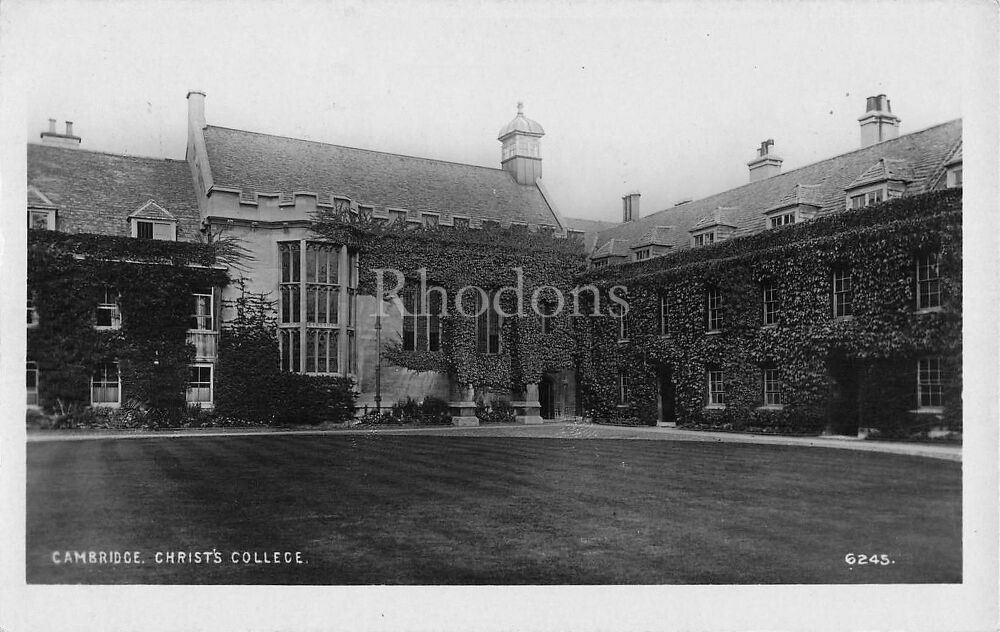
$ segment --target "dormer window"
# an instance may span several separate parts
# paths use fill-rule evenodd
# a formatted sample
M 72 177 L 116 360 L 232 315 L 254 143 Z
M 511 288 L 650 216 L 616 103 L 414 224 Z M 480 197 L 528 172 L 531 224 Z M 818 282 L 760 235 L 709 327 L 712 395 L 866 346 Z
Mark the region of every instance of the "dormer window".
M 861 194 L 851 196 L 850 200 L 851 208 L 856 209 L 863 208 L 881 202 L 883 199 L 883 190 L 881 188 Z
M 694 247 L 699 247 L 712 244 L 715 242 L 715 235 L 714 231 L 709 231 L 701 234 L 694 235 L 692 243 Z
M 651 248 L 644 248 L 635 251 L 634 254 L 635 261 L 643 261 L 649 259 L 651 255 Z
M 439 215 L 435 213 L 423 213 L 421 217 L 422 222 L 424 227 L 432 228 L 439 226 Z
M 140 208 L 128 217 L 132 237 L 140 239 L 146 239 L 170 241 L 176 241 L 176 234 L 177 222 L 173 215 L 150 199 Z
M 858 209 L 877 204 L 886 200 L 902 197 L 906 191 L 907 183 L 913 181 L 913 171 L 904 160 L 882 158 L 870 167 L 845 188 L 847 209 Z
M 55 209 L 48 209 L 28 208 L 28 228 L 43 230 L 56 230 L 56 213 Z
M 769 227 L 774 228 L 795 223 L 795 212 L 788 212 L 769 217 Z
M 957 165 L 952 166 L 947 169 L 946 182 L 947 188 L 960 188 L 963 186 L 962 171 L 962 164 L 958 163 Z

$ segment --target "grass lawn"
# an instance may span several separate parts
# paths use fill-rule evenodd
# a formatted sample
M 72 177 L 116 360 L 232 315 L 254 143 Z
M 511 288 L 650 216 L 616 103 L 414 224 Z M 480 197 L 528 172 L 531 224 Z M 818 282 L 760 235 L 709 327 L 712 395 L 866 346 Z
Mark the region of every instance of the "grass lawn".
M 961 582 L 961 463 L 848 450 L 743 444 L 623 440 L 354 435 L 197 437 L 33 443 L 27 445 L 27 579 L 29 583 L 344 584 L 588 584 Z M 139 551 L 142 565 L 54 563 L 53 551 Z M 231 552 L 299 551 L 304 564 L 233 564 Z M 220 551 L 223 563 L 155 563 L 155 553 L 210 551 Z M 847 566 L 845 554 L 887 554 L 892 564 Z

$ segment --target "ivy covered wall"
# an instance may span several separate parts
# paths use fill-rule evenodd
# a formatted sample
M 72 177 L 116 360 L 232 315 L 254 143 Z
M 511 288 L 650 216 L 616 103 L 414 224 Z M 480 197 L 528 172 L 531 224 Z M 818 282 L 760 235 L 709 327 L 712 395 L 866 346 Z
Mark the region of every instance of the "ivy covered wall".
M 659 395 L 662 371 L 670 370 L 677 424 L 684 426 L 810 433 L 828 429 L 842 432 L 838 420 L 857 418 L 857 425 L 897 435 L 930 423 L 961 427 L 961 190 L 949 190 L 900 199 L 630 265 L 599 269 L 581 277 L 606 289 L 617 283 L 629 288 L 629 340 L 620 343 L 617 319 L 583 319 L 578 375 L 586 404 L 598 420 L 655 424 L 660 414 Z M 909 412 L 917 408 L 917 361 L 930 355 L 942 357 L 944 418 Z M 940 253 L 941 309 L 929 311 L 916 310 L 916 258 L 931 251 Z M 835 319 L 832 307 L 832 270 L 851 270 L 853 285 L 853 317 Z M 763 408 L 762 368 L 779 368 L 784 402 L 782 409 Z M 780 299 L 776 325 L 763 326 L 762 284 L 774 282 Z M 707 368 L 723 372 L 726 408 L 708 408 Z M 709 286 L 721 292 L 722 324 L 718 333 L 706 332 L 706 305 Z M 667 332 L 660 335 L 660 296 L 665 300 Z M 619 373 L 627 375 L 628 395 L 621 403 Z
M 45 410 L 66 410 L 90 404 L 90 378 L 101 365 L 118 360 L 122 387 L 122 405 L 167 411 L 184 410 L 188 367 L 194 356 L 194 347 L 185 341 L 194 308 L 192 294 L 205 288 L 225 286 L 229 281 L 225 271 L 214 267 L 217 249 L 206 244 L 144 240 L 121 237 L 28 230 L 27 295 L 33 297 L 38 323 L 27 331 L 27 359 L 37 363 L 40 377 L 38 387 L 39 403 Z M 109 287 L 117 296 L 122 321 L 117 329 L 96 330 L 94 326 L 97 307 Z
M 373 297 L 359 313 L 359 326 L 363 332 L 374 327 L 376 279 L 373 269 L 392 268 L 406 275 L 406 290 L 419 290 L 420 268 L 426 268 L 428 286 L 441 286 L 449 293 L 449 315 L 442 318 L 441 348 L 437 351 L 409 351 L 396 344 L 400 321 L 397 309 L 386 302 L 387 320 L 383 323 L 384 363 L 417 371 L 435 371 L 448 376 L 452 384 L 470 385 L 481 390 L 513 391 L 540 380 L 543 374 L 573 368 L 576 343 L 575 324 L 564 314 L 554 319 L 552 331 L 543 334 L 541 320 L 530 308 L 531 291 L 542 285 L 551 285 L 568 296 L 575 276 L 584 270 L 586 260 L 581 243 L 517 229 L 474 230 L 457 228 L 384 226 L 363 213 L 356 216 L 342 212 L 328 211 L 317 214 L 313 231 L 322 238 L 359 249 L 359 293 Z M 476 285 L 491 293 L 517 283 L 516 267 L 523 270 L 526 317 L 503 318 L 501 333 L 503 344 L 499 354 L 486 354 L 477 350 L 475 318 L 463 316 L 456 311 L 454 300 L 459 288 Z M 466 314 L 475 312 L 474 292 L 467 292 L 463 304 Z M 510 313 L 516 310 L 512 293 L 503 294 L 503 308 Z M 374 358 L 377 352 L 373 345 L 359 349 L 359 355 Z M 385 274 L 386 290 L 395 286 L 395 276 Z M 372 386 L 362 382 L 363 392 Z

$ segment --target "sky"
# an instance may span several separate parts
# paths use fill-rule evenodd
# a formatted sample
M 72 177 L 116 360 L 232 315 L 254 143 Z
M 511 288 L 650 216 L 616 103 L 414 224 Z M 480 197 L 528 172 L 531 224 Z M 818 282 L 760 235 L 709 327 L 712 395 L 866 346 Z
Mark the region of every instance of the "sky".
M 762 140 L 772 138 L 787 171 L 859 147 L 858 121 L 868 96 L 886 93 L 905 133 L 961 117 L 969 73 L 966 49 L 975 18 L 975 2 L 762 2 L 693 4 L 680 2 L 255 2 L 65 2 L 12 0 L 0 12 L 0 27 L 9 40 L 0 68 L 18 69 L 23 84 L 26 140 L 37 141 L 49 118 L 72 121 L 84 149 L 180 159 L 185 157 L 187 90 L 204 90 L 208 124 L 499 168 L 498 130 L 514 117 L 518 100 L 547 133 L 542 140 L 543 181 L 559 211 L 566 216 L 621 221 L 621 196 L 640 191 L 642 215 L 747 183 L 747 164 Z

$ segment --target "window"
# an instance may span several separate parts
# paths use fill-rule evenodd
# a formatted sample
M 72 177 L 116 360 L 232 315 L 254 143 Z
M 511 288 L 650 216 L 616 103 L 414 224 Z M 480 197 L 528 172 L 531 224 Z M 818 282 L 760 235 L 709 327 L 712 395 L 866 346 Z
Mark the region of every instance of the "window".
M 435 214 L 428 213 L 424 213 L 421 217 L 422 223 L 424 227 L 437 227 L 439 224 L 439 215 Z
M 39 404 L 38 393 L 38 372 L 37 363 L 32 361 L 26 361 L 26 404 L 29 406 L 36 406 Z
M 592 266 L 595 267 L 602 267 L 607 265 L 608 264 L 608 260 L 604 258 L 600 259 L 596 259 L 592 261 Z
M 403 331 L 402 336 L 403 350 L 412 351 L 440 351 L 441 331 L 440 315 L 442 311 L 442 294 L 437 291 L 428 291 L 426 311 L 424 310 L 419 292 L 411 291 L 403 296 L 404 305 L 408 313 L 403 315 Z
M 627 341 L 629 338 L 629 322 L 628 313 L 622 310 L 620 315 L 618 316 L 619 324 L 619 341 Z
M 470 221 L 469 218 L 459 217 L 455 217 L 453 220 L 453 224 L 454 228 L 459 229 L 469 229 L 470 225 Z
M 207 288 L 201 292 L 193 294 L 194 304 L 194 310 L 191 318 L 190 329 L 204 331 L 215 331 L 214 302 L 213 288 Z
M 96 320 L 95 324 L 97 329 L 119 329 L 121 326 L 121 316 L 118 301 L 118 295 L 116 291 L 109 287 L 105 286 L 101 291 L 100 300 L 96 312 Z
M 629 402 L 629 384 L 627 372 L 624 370 L 619 370 L 619 405 L 627 405 Z
M 722 322 L 722 300 L 721 291 L 716 287 L 708 287 L 706 295 L 706 326 L 708 331 L 712 332 L 721 330 Z
M 582 243 L 584 241 L 585 233 L 584 231 L 575 230 L 571 229 L 567 229 L 566 234 L 568 239 L 571 239 Z
M 939 411 L 942 407 L 942 378 L 941 359 L 937 357 L 921 359 L 918 362 L 918 394 L 918 409 Z
M 102 364 L 91 378 L 91 404 L 99 406 L 116 406 L 120 404 L 121 389 L 118 362 Z
M 135 219 L 133 222 L 133 236 L 140 239 L 150 239 L 172 241 L 176 240 L 176 224 L 173 222 L 165 222 Z
M 725 407 L 726 401 L 726 396 L 724 388 L 724 377 L 722 371 L 714 368 L 707 369 L 708 403 L 709 407 Z
M 208 364 L 189 365 L 189 374 L 186 392 L 186 400 L 189 405 L 195 405 L 203 407 L 211 407 L 213 400 L 213 366 Z
M 715 240 L 715 236 L 714 231 L 693 236 L 693 245 L 696 247 L 713 244 Z
M 651 252 L 649 248 L 646 248 L 635 251 L 635 261 L 641 261 L 646 260 L 650 258 Z
M 794 212 L 789 212 L 771 217 L 769 221 L 769 227 L 774 228 L 795 223 L 795 216 Z
M 55 209 L 28 209 L 28 228 L 42 230 L 55 230 Z
M 941 307 L 941 296 L 939 266 L 939 254 L 935 252 L 921 256 L 917 260 L 917 268 L 916 272 L 917 284 L 917 309 L 932 309 Z
M 845 317 L 853 316 L 853 289 L 852 276 L 849 270 L 841 269 L 833 271 L 833 306 L 834 316 L 838 318 Z
M 772 281 L 765 281 L 762 285 L 763 311 L 763 325 L 776 325 L 778 320 L 779 307 L 777 285 Z
M 556 304 L 548 301 L 540 301 L 539 306 L 542 333 L 546 335 L 553 333 L 555 326 L 555 319 L 554 314 L 556 310 Z
M 668 305 L 666 296 L 663 294 L 659 294 L 659 331 L 660 335 L 665 335 L 669 332 L 668 311 Z
M 389 224 L 393 225 L 397 227 L 404 227 L 406 223 L 406 211 L 389 210 Z
M 963 186 L 963 174 L 961 165 L 958 165 L 947 170 L 947 179 L 946 184 L 947 188 L 957 188 Z
M 357 257 L 355 253 L 344 253 L 344 246 L 322 242 L 304 241 L 279 242 L 280 265 L 278 335 L 280 352 L 280 368 L 285 371 L 327 374 L 341 372 L 346 366 L 353 366 L 353 358 L 341 357 L 341 342 L 355 325 L 356 313 Z M 341 305 L 342 295 L 346 292 L 346 305 Z M 345 254 L 347 264 L 342 266 L 341 259 Z
M 29 291 L 26 300 L 26 313 L 27 327 L 32 328 L 37 327 L 39 322 L 37 310 L 35 306 L 35 297 L 34 293 Z
M 483 296 L 477 292 L 477 314 L 476 323 L 477 349 L 478 353 L 493 354 L 501 353 L 501 317 L 494 307 L 492 298 L 487 297 L 488 303 L 484 308 L 482 304 Z
M 881 187 L 875 190 L 850 196 L 850 208 L 855 209 L 863 208 L 883 201 L 884 197 L 884 191 Z
M 779 407 L 783 405 L 782 392 L 782 385 L 780 371 L 776 368 L 764 368 L 762 371 L 763 397 L 763 405 L 767 407 Z

